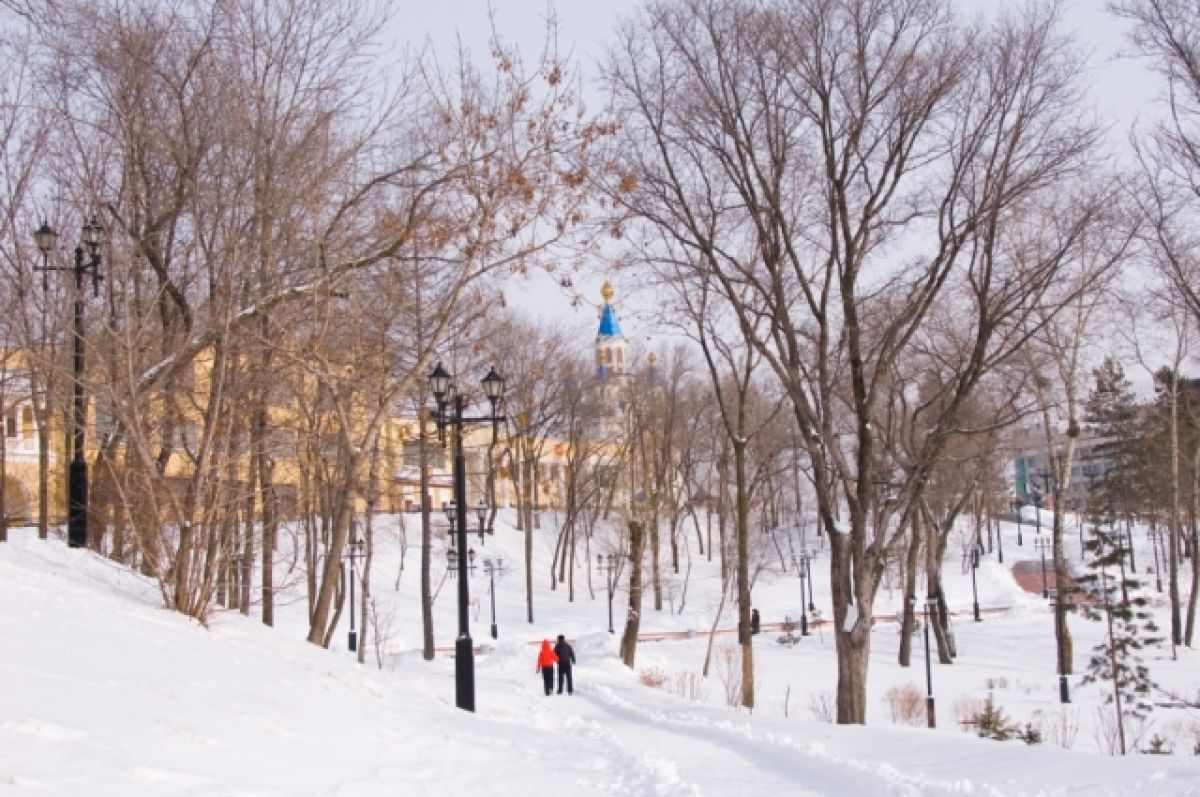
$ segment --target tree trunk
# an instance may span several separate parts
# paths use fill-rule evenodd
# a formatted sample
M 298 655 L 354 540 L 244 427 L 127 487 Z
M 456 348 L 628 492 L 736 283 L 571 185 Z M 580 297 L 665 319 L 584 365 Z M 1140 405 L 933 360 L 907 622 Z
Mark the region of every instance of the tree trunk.
M 646 546 L 645 531 L 642 521 L 631 519 L 628 523 L 630 542 L 630 566 L 628 588 L 629 599 L 626 620 L 620 643 L 620 653 L 622 661 L 630 670 L 634 668 L 639 630 L 643 590 L 642 581 L 643 560 Z
M 904 579 L 904 592 L 903 613 L 901 625 L 901 637 L 899 646 L 898 663 L 906 668 L 911 665 L 912 636 L 915 630 L 915 606 L 917 575 L 919 566 L 922 543 L 921 522 L 915 515 L 910 522 L 910 538 L 907 552 Z

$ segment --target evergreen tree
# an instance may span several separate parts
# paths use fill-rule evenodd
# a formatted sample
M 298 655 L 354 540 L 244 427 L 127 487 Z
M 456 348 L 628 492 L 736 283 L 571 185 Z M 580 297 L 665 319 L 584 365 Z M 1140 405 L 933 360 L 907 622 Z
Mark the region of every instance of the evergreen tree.
M 1096 507 L 1091 518 L 1092 537 L 1084 544 L 1088 572 L 1077 580 L 1089 598 L 1080 603 L 1086 619 L 1104 622 L 1105 632 L 1101 642 L 1093 648 L 1082 683 L 1109 682 L 1112 691 L 1105 697 L 1105 705 L 1113 705 L 1118 727 L 1121 753 L 1126 754 L 1125 717 L 1144 718 L 1150 711 L 1149 693 L 1155 685 L 1139 654 L 1142 649 L 1160 642 L 1146 598 L 1138 593 L 1140 582 L 1125 576 L 1124 560 L 1127 553 L 1123 535 L 1114 528 L 1114 514 L 1110 511 Z
M 1128 525 L 1132 522 L 1138 500 L 1144 493 L 1146 459 L 1138 406 L 1130 383 L 1119 364 L 1107 357 L 1100 367 L 1093 370 L 1094 385 L 1085 402 L 1085 420 L 1089 430 L 1101 440 L 1092 450 L 1092 461 L 1083 461 L 1084 472 L 1089 476 L 1089 503 L 1096 502 L 1103 507 L 1112 507 Z

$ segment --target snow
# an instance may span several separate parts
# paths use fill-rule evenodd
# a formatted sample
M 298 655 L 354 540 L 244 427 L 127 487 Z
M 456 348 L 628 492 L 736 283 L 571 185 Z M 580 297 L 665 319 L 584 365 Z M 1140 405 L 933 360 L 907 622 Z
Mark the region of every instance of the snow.
M 0 795 L 523 795 L 551 790 L 579 795 L 1048 795 L 1200 795 L 1200 766 L 1188 740 L 1200 727 L 1197 711 L 1157 709 L 1150 728 L 1177 742 L 1176 756 L 1101 755 L 1093 732 L 1103 691 L 1072 676 L 1072 704 L 1058 704 L 1051 616 L 1040 596 L 1020 591 L 1008 573 L 1013 561 L 1037 558 L 1031 544 L 1015 546 L 1015 526 L 1005 526 L 1005 565 L 986 556 L 976 575 L 984 621 L 972 622 L 970 574 L 948 559 L 946 591 L 954 610 L 958 656 L 953 665 L 932 664 L 938 729 L 893 724 L 882 696 L 893 685 L 926 689 L 922 639 L 914 636 L 912 668 L 897 666 L 898 628 L 885 619 L 901 607 L 899 589 L 882 588 L 874 613 L 867 728 L 839 726 L 818 720 L 809 706 L 836 690 L 833 637 L 825 625 L 792 647 L 776 644 L 781 619 L 801 613 L 800 581 L 767 551 L 752 589 L 765 629 L 755 640 L 756 711 L 727 707 L 732 613 L 721 624 L 709 678 L 700 676 L 719 587 L 715 566 L 692 551 L 686 593 L 681 576 L 667 579 L 668 604 L 656 613 L 648 595 L 641 627 L 652 637 L 691 631 L 663 641 L 640 643 L 636 673 L 619 663 L 616 635 L 608 634 L 604 576 L 594 575 L 594 598 L 581 570 L 571 602 L 566 584 L 549 590 L 550 515 L 535 533 L 535 623 L 525 623 L 520 533 L 503 523 L 478 554 L 504 557 L 507 570 L 497 583 L 499 641 L 489 639 L 488 582 L 481 569 L 472 579 L 472 634 L 487 649 L 476 658 L 477 713 L 455 709 L 453 660 L 445 655 L 427 663 L 420 657 L 414 545 L 407 550 L 410 569 L 398 571 L 396 518 L 378 518 L 372 590 L 387 637 L 378 655 L 370 642 L 362 665 L 345 649 L 347 617 L 328 651 L 305 642 L 304 600 L 282 603 L 276 629 L 235 613 L 218 611 L 206 627 L 163 608 L 158 586 L 125 567 L 17 528 L 0 550 Z M 1072 748 L 979 740 L 959 726 L 955 704 L 990 694 L 1014 721 L 1079 726 Z M 534 669 L 535 644 L 560 632 L 576 641 L 576 694 L 545 697 Z M 1194 695 L 1200 666 L 1193 650 L 1158 647 L 1146 655 L 1153 674 L 1166 687 Z M 451 647 L 455 634 L 455 589 L 447 579 L 434 606 L 438 646 Z M 1074 616 L 1077 669 L 1081 670 L 1099 629 Z M 828 618 L 827 553 L 817 546 L 814 598 Z

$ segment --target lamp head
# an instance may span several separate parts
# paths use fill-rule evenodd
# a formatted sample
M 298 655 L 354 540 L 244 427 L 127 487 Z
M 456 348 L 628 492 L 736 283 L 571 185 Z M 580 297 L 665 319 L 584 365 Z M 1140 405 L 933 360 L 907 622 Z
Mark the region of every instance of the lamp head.
M 450 374 L 444 369 L 443 364 L 439 361 L 429 376 L 431 390 L 438 403 L 445 403 L 447 394 L 452 381 Z
M 44 220 L 42 224 L 34 233 L 35 240 L 38 248 L 45 256 L 53 248 L 58 234 Z
M 90 253 L 93 257 L 97 256 L 106 239 L 106 230 L 97 220 L 94 215 L 90 222 L 84 224 L 81 231 L 81 240 L 87 247 Z
M 485 394 L 491 403 L 495 404 L 504 393 L 505 383 L 504 378 L 498 374 L 493 365 L 482 381 Z

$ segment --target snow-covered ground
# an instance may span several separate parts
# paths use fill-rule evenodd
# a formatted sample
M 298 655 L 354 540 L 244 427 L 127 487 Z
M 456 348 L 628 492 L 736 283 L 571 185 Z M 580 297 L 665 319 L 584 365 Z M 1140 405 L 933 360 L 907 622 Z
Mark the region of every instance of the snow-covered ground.
M 535 532 L 535 622 L 527 623 L 520 558 L 521 535 L 504 522 L 477 552 L 477 561 L 503 555 L 506 569 L 496 584 L 500 641 L 491 642 L 488 580 L 480 566 L 472 580 L 472 634 L 487 650 L 476 659 L 477 713 L 454 709 L 453 660 L 446 655 L 426 663 L 420 658 L 415 533 L 410 526 L 406 570 L 399 570 L 397 518 L 378 518 L 372 588 L 382 645 L 368 645 L 365 666 L 346 650 L 347 617 L 328 651 L 305 642 L 305 602 L 286 603 L 274 630 L 235 613 L 217 612 L 209 629 L 162 608 L 157 587 L 124 567 L 15 528 L 0 555 L 0 795 L 498 795 L 558 792 L 576 795 L 833 795 L 1200 794 L 1199 711 L 1157 708 L 1140 742 L 1157 733 L 1175 745 L 1175 756 L 1104 756 L 1096 733 L 1103 689 L 1071 677 L 1071 705 L 1059 704 L 1050 613 L 1040 596 L 1019 590 L 1008 571 L 1014 561 L 1039 559 L 1027 526 L 1022 548 L 1015 545 L 1015 526 L 1005 525 L 1005 564 L 986 556 L 976 576 L 980 603 L 992 611 L 973 622 L 970 573 L 959 566 L 958 541 L 947 564 L 946 596 L 955 610 L 956 662 L 932 667 L 938 729 L 893 723 L 884 692 L 909 684 L 925 697 L 924 651 L 918 636 L 911 669 L 896 665 L 897 626 L 880 621 L 873 632 L 867 727 L 839 727 L 819 719 L 821 702 L 832 699 L 836 677 L 832 634 L 819 627 L 795 647 L 778 644 L 773 624 L 800 614 L 800 581 L 769 544 L 752 591 L 766 627 L 755 643 L 757 707 L 753 713 L 725 705 L 733 607 L 720 623 L 709 678 L 699 677 L 720 592 L 716 567 L 692 551 L 667 587 L 664 611 L 656 612 L 647 598 L 643 632 L 692 631 L 680 639 L 641 643 L 635 673 L 618 662 L 615 636 L 607 633 L 607 595 L 602 575 L 593 574 L 594 594 L 580 574 L 572 602 L 565 584 L 549 590 L 553 518 Z M 961 729 L 960 714 L 989 695 L 1015 722 L 1039 724 L 1047 741 L 1039 746 L 980 740 Z M 577 641 L 576 694 L 545 697 L 534 669 L 535 643 L 561 633 Z M 1194 698 L 1200 683 L 1200 660 L 1190 648 L 1147 650 L 1146 661 L 1161 685 Z M 437 644 L 450 648 L 456 635 L 455 583 L 446 579 L 434 604 Z M 1074 617 L 1077 674 L 1099 636 L 1099 627 Z M 826 552 L 813 563 L 816 605 L 829 617 Z M 900 590 L 883 588 L 875 615 L 888 615 L 900 607 Z M 1153 559 L 1139 534 L 1139 571 Z M 625 595 L 616 598 L 618 633 Z M 440 576 L 444 542 L 435 550 Z

